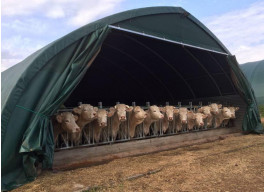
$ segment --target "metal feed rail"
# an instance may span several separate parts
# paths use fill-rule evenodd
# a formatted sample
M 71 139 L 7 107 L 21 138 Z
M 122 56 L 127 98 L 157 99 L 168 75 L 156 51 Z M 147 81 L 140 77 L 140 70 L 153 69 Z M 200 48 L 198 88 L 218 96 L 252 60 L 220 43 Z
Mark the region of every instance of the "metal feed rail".
M 156 122 L 151 125 L 149 134 L 147 135 L 144 134 L 144 123 L 142 123 L 135 128 L 135 134 L 134 138 L 130 138 L 129 133 L 129 112 L 127 112 L 127 120 L 121 123 L 119 130 L 117 134 L 116 140 L 113 140 L 112 134 L 112 118 L 108 116 L 107 126 L 103 128 L 101 134 L 100 138 L 100 142 L 96 143 L 94 137 L 94 130 L 90 123 L 86 126 L 87 133 L 85 134 L 83 128 L 82 135 L 82 141 L 80 145 L 74 146 L 74 144 L 70 142 L 68 134 L 65 134 L 68 142 L 64 142 L 61 135 L 60 135 L 57 143 L 56 144 L 55 151 L 63 150 L 67 149 L 85 147 L 92 146 L 96 146 L 109 144 L 125 142 L 136 140 L 148 139 L 158 137 L 162 137 L 181 134 L 185 134 L 198 131 L 206 131 L 210 129 L 214 129 L 214 123 L 212 128 L 207 128 L 206 121 L 204 127 L 200 129 L 196 127 L 189 131 L 186 125 L 182 127 L 181 131 L 176 131 L 176 118 L 174 118 L 172 122 L 169 122 L 169 126 L 166 132 L 163 134 L 162 125 L 162 120 L 159 120 L 159 127 L 158 129 Z M 192 102 L 189 102 L 189 105 L 181 105 L 181 101 L 176 105 L 171 105 L 178 108 L 183 107 L 187 108 L 196 112 L 198 108 L 202 107 L 202 101 L 197 105 L 192 105 Z M 66 112 L 66 111 L 70 112 L 74 108 L 66 108 L 64 109 L 59 109 L 56 113 Z M 100 101 L 97 106 L 102 109 L 109 109 L 109 107 L 103 107 Z M 150 102 L 146 102 L 146 106 L 140 106 L 145 110 L 150 106 Z M 136 102 L 132 102 L 132 106 L 136 106 Z M 169 102 L 166 102 L 166 105 L 169 105 Z M 119 102 L 115 103 L 118 104 Z

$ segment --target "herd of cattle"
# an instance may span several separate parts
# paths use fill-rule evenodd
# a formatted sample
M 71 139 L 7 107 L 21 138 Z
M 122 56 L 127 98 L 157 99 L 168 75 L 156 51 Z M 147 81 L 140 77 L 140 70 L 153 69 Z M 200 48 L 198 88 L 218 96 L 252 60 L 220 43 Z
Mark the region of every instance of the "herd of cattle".
M 143 110 L 140 106 L 130 106 L 123 104 L 116 104 L 115 106 L 108 109 L 99 109 L 89 104 L 82 104 L 74 108 L 70 111 L 59 112 L 53 116 L 52 123 L 53 121 L 54 137 L 55 143 L 57 143 L 59 137 L 65 143 L 70 142 L 74 145 L 79 145 L 83 142 L 84 138 L 88 140 L 92 139 L 94 143 L 99 143 L 102 131 L 109 125 L 110 130 L 109 136 L 113 142 L 119 137 L 118 134 L 122 132 L 126 133 L 129 139 L 136 137 L 136 127 L 142 123 L 142 131 L 144 136 L 151 134 L 151 128 L 153 129 L 153 133 L 157 133 L 161 132 L 166 133 L 171 122 L 176 122 L 172 126 L 173 132 L 176 133 L 181 132 L 185 126 L 188 132 L 196 128 L 199 129 L 215 127 L 216 128 L 229 123 L 230 119 L 236 119 L 235 113 L 240 107 L 224 107 L 220 104 L 214 103 L 200 107 L 193 111 L 185 107 L 178 107 L 171 106 L 159 107 L 155 105 L 149 106 L 147 110 Z M 108 118 L 112 123 L 108 125 Z

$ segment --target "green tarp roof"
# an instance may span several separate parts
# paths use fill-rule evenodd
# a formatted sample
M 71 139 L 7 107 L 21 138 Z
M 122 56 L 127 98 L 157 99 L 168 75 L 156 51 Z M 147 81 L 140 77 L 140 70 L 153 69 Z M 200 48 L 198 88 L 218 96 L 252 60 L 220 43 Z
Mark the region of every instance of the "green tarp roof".
M 240 65 L 240 67 L 251 84 L 251 86 L 252 86 L 259 105 L 263 105 L 264 103 L 264 60 L 259 61 L 251 62 L 250 62 L 243 64 Z
M 225 47 L 204 25 L 182 8 L 174 7 L 152 7 L 132 10 L 116 14 L 91 23 L 49 44 L 36 52 L 21 62 L 2 73 L 2 89 L 1 139 L 2 149 L 1 153 L 2 163 L 2 190 L 10 190 L 36 178 L 35 164 L 41 160 L 44 168 L 52 168 L 54 148 L 52 125 L 50 123 L 50 116 L 55 113 L 59 106 L 67 100 L 78 86 L 82 85 L 87 76 L 96 78 L 103 73 L 111 76 L 107 80 L 116 84 L 105 85 L 100 78 L 93 81 L 92 86 L 99 85 L 92 91 L 97 92 L 113 87 L 113 91 L 120 91 L 126 99 L 130 90 L 120 85 L 127 81 L 140 78 L 139 84 L 149 86 L 151 98 L 154 90 L 165 94 L 165 100 L 171 98 L 178 98 L 178 90 L 174 85 L 174 80 L 185 88 L 189 97 L 194 98 L 201 96 L 207 97 L 239 93 L 248 105 L 247 111 L 243 123 L 243 131 L 262 132 L 258 111 L 252 90 L 241 70 L 236 60 Z M 144 34 L 136 36 L 109 27 L 109 25 Z M 140 90 L 135 86 L 137 93 L 135 102 L 142 97 Z M 147 35 L 168 40 L 159 42 L 156 38 L 150 39 Z M 128 75 L 120 76 L 126 73 L 127 69 L 122 67 L 128 67 L 132 69 Z M 105 63 L 100 60 L 107 57 L 111 59 Z M 209 86 L 209 91 L 203 92 L 201 91 Z M 84 93 L 88 94 L 92 93 L 90 88 Z M 132 40 L 124 41 L 125 36 Z M 143 48 L 138 49 L 136 43 Z M 148 63 L 150 58 L 154 63 Z M 114 62 L 120 65 L 115 67 Z M 107 93 L 105 99 L 109 99 Z M 171 78 L 170 82 L 165 80 Z M 158 96 L 155 101 L 160 100 Z M 121 74 L 117 74 L 120 69 Z M 94 73 L 90 72 L 96 69 Z

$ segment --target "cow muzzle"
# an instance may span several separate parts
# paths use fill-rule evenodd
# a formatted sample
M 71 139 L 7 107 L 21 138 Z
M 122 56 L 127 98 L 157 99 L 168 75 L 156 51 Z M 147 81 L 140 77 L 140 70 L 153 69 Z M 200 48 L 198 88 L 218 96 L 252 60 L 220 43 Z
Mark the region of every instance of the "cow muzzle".
M 187 121 L 186 120 L 182 120 L 181 123 L 183 124 L 187 124 Z
M 105 126 L 108 125 L 104 122 L 101 122 L 100 125 L 101 126 Z
M 120 119 L 120 121 L 125 121 L 126 119 L 126 117 L 125 116 L 121 116 Z
M 171 121 L 173 120 L 173 117 L 169 117 L 168 120 Z

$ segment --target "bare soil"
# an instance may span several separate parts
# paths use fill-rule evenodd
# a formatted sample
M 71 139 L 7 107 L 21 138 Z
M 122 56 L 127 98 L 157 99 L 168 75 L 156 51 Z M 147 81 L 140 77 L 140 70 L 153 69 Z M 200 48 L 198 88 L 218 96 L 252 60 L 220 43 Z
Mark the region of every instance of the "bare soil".
M 225 139 L 222 136 L 220 140 L 214 142 L 190 146 L 162 152 L 135 157 L 131 157 L 114 160 L 106 164 L 73 170 L 54 173 L 50 171 L 43 172 L 35 181 L 14 190 L 15 191 L 31 192 L 42 191 L 52 192 L 85 191 L 148 191 L 154 192 L 157 191 L 239 191 L 254 191 L 259 192 L 264 190 L 264 135 L 243 135 L 236 137 L 229 137 Z

